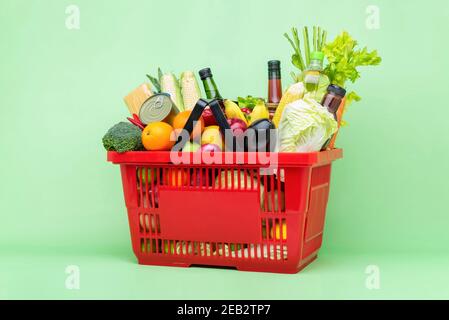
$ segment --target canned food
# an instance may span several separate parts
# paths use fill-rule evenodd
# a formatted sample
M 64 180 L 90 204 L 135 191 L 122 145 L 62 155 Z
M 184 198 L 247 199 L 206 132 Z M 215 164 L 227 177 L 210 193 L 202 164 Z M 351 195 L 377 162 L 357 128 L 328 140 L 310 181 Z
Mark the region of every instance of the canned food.
M 178 111 L 175 105 L 171 99 L 169 94 L 165 93 L 159 93 L 154 95 L 149 98 L 143 103 L 139 113 L 139 117 L 142 123 L 146 125 L 150 123 L 161 121 L 168 117 L 171 114 L 177 114 Z

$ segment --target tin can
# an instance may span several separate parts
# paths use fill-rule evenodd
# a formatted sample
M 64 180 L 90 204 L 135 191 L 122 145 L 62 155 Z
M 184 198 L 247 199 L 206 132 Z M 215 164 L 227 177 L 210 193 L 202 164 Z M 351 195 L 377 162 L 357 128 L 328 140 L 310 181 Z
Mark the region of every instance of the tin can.
M 167 118 L 171 118 L 179 112 L 171 99 L 169 94 L 165 93 L 159 93 L 154 95 L 149 98 L 143 103 L 139 113 L 139 117 L 142 123 L 146 125 L 150 123 L 162 121 Z

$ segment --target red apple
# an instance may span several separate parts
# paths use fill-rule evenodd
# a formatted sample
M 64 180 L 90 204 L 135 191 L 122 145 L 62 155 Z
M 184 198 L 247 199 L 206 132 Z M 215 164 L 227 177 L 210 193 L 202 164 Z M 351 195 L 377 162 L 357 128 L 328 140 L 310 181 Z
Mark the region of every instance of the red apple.
M 243 135 L 247 129 L 247 124 L 242 120 L 237 118 L 227 119 L 228 124 L 229 124 L 233 134 L 236 137 Z
M 209 106 L 205 108 L 202 114 L 203 119 L 205 124 L 205 127 L 210 126 L 218 125 L 212 112 Z

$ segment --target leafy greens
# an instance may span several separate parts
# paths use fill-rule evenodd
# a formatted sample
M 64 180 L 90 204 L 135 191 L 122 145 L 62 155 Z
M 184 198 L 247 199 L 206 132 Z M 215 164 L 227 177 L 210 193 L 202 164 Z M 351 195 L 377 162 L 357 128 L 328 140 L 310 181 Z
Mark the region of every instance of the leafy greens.
M 369 52 L 366 47 L 360 50 L 356 50 L 357 42 L 347 32 L 343 32 L 333 40 L 334 41 L 324 46 L 323 51 L 328 61 L 328 64 L 325 68 L 324 73 L 328 76 L 331 83 L 344 87 L 347 80 L 349 80 L 353 83 L 361 76 L 357 68 L 361 66 L 371 66 L 380 65 L 381 59 L 378 55 L 376 50 Z

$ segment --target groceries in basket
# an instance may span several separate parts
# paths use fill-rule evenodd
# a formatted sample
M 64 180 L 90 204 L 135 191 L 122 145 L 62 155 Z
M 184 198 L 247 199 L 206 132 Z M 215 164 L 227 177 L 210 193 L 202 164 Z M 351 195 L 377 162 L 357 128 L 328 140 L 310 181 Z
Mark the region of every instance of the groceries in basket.
M 294 50 L 290 60 L 299 73 L 291 72 L 293 83 L 282 93 L 281 64 L 279 60 L 268 60 L 268 93 L 266 99 L 252 95 L 241 95 L 235 99 L 224 98 L 210 68 L 203 68 L 196 73 L 191 70 L 183 71 L 178 77 L 172 72 L 164 73 L 159 67 L 157 76 L 146 75 L 151 82 L 142 84 L 123 98 L 131 114 L 128 118 L 130 124 L 120 123 L 111 128 L 103 138 L 104 147 L 109 151 L 125 152 L 130 151 L 149 151 L 218 152 L 222 151 L 315 152 L 334 148 L 338 130 L 345 124 L 343 117 L 349 105 L 361 98 L 353 91 L 346 92 L 348 82 L 354 83 L 360 76 L 359 67 L 377 65 L 382 61 L 376 51 L 368 51 L 367 48 L 359 49 L 358 44 L 347 32 L 343 32 L 328 43 L 328 32 L 320 27 L 313 27 L 313 31 L 305 27 L 300 34 L 297 28 L 292 28 L 291 34 L 284 34 Z M 210 104 L 214 99 L 219 102 L 213 111 Z M 207 101 L 199 110 L 194 110 L 201 101 Z M 190 126 L 192 129 L 184 140 L 183 135 Z M 216 69 L 219 77 L 223 69 Z M 204 95 L 200 89 L 200 80 L 204 90 Z M 196 122 L 195 126 L 188 121 Z

